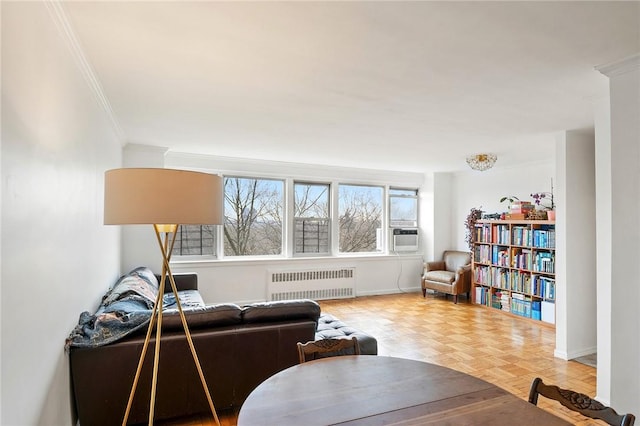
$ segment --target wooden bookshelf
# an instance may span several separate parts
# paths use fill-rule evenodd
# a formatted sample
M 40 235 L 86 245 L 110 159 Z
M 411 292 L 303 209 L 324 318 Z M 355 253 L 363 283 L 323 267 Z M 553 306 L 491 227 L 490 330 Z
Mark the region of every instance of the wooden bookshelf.
M 547 220 L 478 220 L 475 225 L 473 239 L 472 286 L 472 298 L 475 303 L 520 317 L 555 325 L 555 261 L 556 257 L 555 242 L 555 222 Z

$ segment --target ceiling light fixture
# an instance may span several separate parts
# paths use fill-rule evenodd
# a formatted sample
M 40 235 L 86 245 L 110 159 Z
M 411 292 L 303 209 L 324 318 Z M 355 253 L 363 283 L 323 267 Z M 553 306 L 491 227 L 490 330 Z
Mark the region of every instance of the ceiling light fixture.
M 471 156 L 467 157 L 466 160 L 468 164 L 472 169 L 480 171 L 485 171 L 491 168 L 495 163 L 498 157 L 494 154 L 486 154 L 478 154 Z

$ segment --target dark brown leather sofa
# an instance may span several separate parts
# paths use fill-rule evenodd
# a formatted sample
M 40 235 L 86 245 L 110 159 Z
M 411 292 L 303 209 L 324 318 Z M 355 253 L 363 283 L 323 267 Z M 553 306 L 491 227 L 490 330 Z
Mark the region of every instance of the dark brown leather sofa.
M 320 311 L 319 304 L 310 300 L 259 303 L 243 307 L 231 304 L 216 305 L 188 312 L 187 317 L 193 340 L 216 410 L 239 407 L 254 388 L 273 374 L 298 363 L 296 343 L 314 340 Z M 70 372 L 73 402 L 81 426 L 121 424 L 145 337 L 145 328 L 123 339 L 104 346 L 85 348 L 72 347 L 69 351 Z M 155 420 L 209 412 L 209 407 L 178 316 L 164 314 L 155 411 Z M 129 418 L 131 424 L 148 422 L 154 340 L 152 339 L 139 382 Z M 178 290 L 197 289 L 197 275 L 177 275 Z

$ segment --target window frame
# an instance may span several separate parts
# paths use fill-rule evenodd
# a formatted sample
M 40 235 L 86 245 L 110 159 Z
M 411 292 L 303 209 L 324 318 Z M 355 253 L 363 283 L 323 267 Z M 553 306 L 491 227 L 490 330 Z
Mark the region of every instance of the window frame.
M 387 195 L 388 203 L 388 221 L 390 229 L 400 229 L 404 228 L 415 229 L 419 228 L 420 216 L 419 189 L 415 188 L 389 186 Z M 416 216 L 414 225 L 404 226 L 396 226 L 393 224 L 392 211 L 392 198 L 409 199 L 415 199 L 415 204 Z M 412 192 L 412 195 L 406 194 L 392 194 L 392 191 L 403 191 Z
M 289 228 L 291 236 L 289 240 L 291 248 L 290 253 L 291 257 L 326 257 L 333 256 L 334 251 L 333 246 L 333 231 L 334 225 L 333 204 L 333 199 L 332 194 L 334 186 L 331 182 L 321 181 L 316 181 L 304 179 L 291 179 L 291 189 L 290 206 L 291 220 L 286 222 L 291 223 Z M 327 215 L 325 218 L 313 218 L 321 220 L 328 220 L 327 251 L 325 252 L 308 253 L 296 251 L 296 222 L 298 218 L 295 213 L 296 209 L 296 185 L 323 186 L 327 187 L 327 204 L 328 202 Z

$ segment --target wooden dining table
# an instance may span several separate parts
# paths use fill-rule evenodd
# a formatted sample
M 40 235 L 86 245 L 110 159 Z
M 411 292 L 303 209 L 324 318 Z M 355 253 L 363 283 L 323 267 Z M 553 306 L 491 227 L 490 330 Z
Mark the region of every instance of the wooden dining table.
M 327 358 L 303 363 L 279 372 L 262 383 L 248 396 L 239 413 L 238 426 L 366 425 L 493 425 L 546 426 L 571 424 L 488 382 L 449 368 L 414 360 L 382 356 L 360 355 Z

